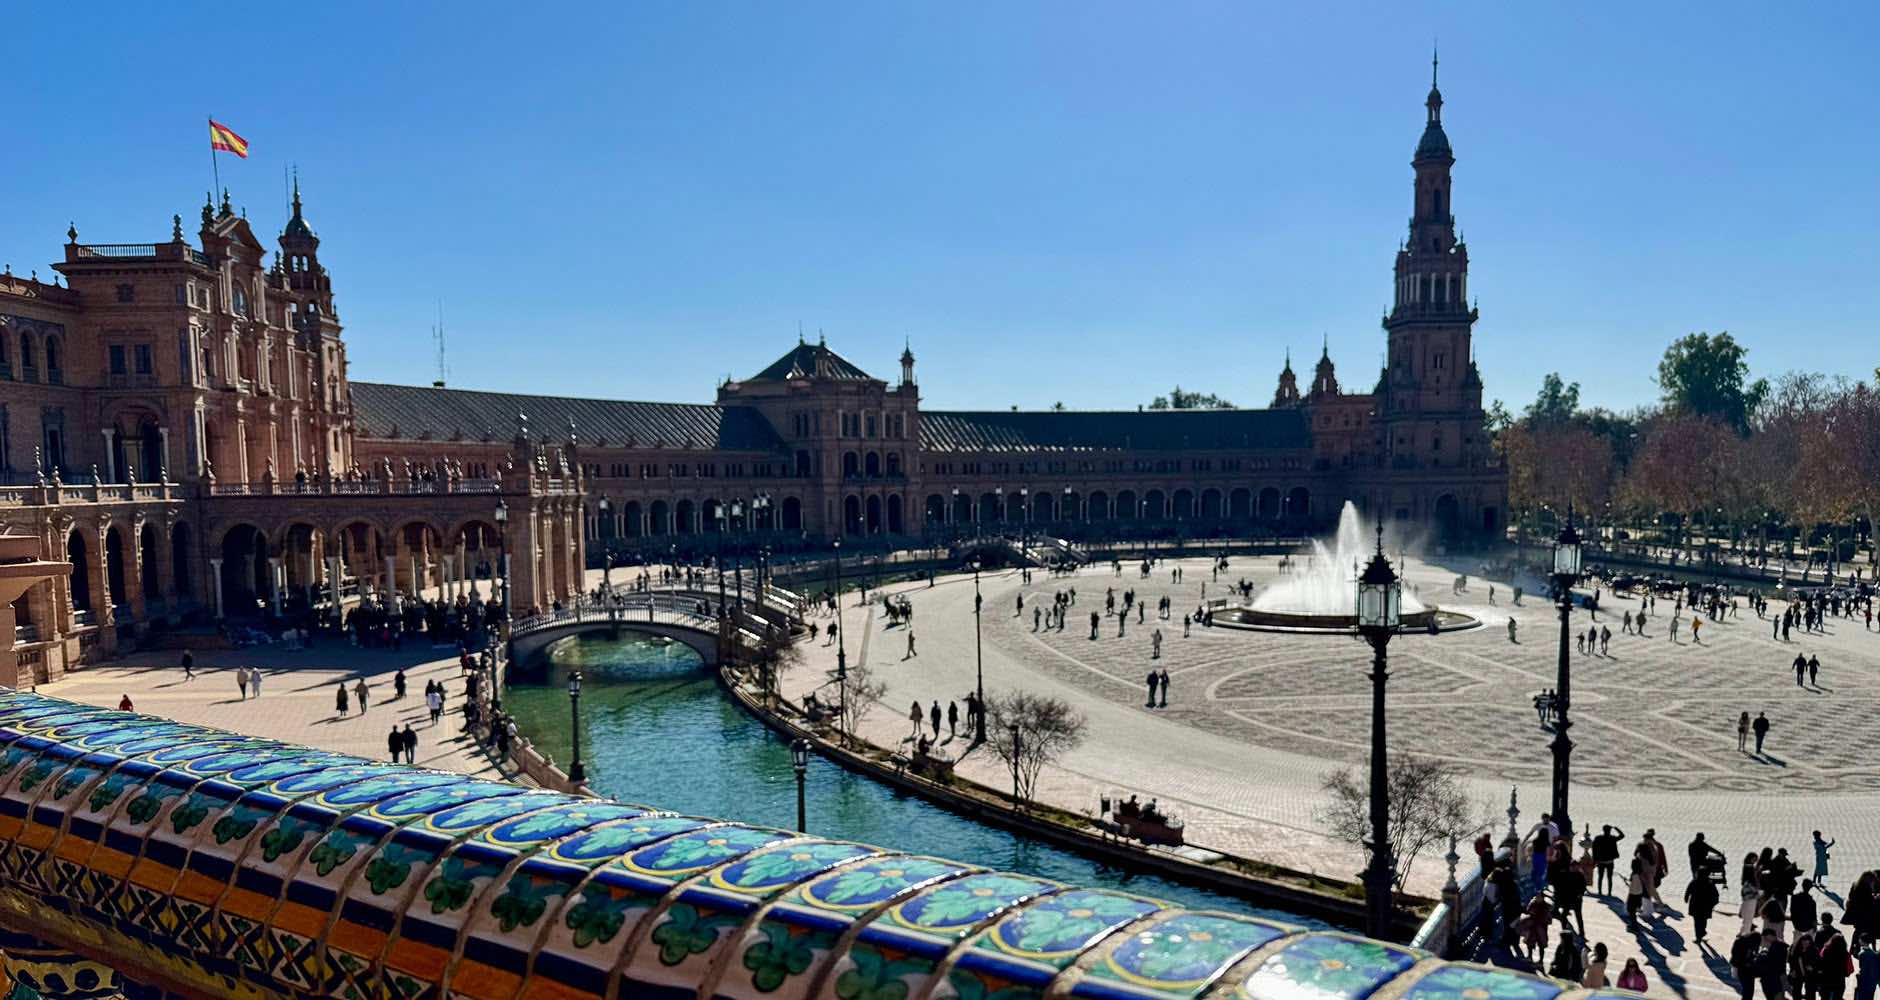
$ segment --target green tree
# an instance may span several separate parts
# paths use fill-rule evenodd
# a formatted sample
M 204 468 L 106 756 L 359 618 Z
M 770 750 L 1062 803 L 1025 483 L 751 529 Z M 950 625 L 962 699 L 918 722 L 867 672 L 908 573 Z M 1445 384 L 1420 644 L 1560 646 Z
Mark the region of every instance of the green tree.
M 1688 335 L 1671 343 L 1660 363 L 1657 379 L 1667 407 L 1693 416 L 1717 420 L 1741 434 L 1747 431 L 1752 417 L 1770 390 L 1766 380 L 1750 381 L 1745 349 L 1726 331 L 1713 336 L 1702 332 Z
M 1237 408 L 1232 402 L 1215 394 L 1184 390 L 1177 384 L 1168 396 L 1157 396 L 1147 407 L 1152 410 L 1227 409 Z
M 1566 384 L 1556 371 L 1545 376 L 1536 400 L 1525 409 L 1524 416 L 1527 421 L 1538 424 L 1563 424 L 1572 420 L 1578 411 L 1580 388 L 1579 383 Z

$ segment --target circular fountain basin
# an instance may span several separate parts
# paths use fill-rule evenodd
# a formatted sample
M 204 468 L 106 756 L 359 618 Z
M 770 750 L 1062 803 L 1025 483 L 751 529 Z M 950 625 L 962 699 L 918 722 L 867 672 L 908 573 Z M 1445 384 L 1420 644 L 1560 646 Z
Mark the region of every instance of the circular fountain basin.
M 1214 626 L 1244 630 L 1302 634 L 1357 634 L 1355 614 L 1324 614 L 1256 609 L 1245 605 L 1216 610 L 1213 614 Z M 1400 634 L 1430 634 L 1433 623 L 1436 634 L 1472 629 L 1481 625 L 1481 620 L 1464 613 L 1441 609 L 1424 609 L 1403 614 Z

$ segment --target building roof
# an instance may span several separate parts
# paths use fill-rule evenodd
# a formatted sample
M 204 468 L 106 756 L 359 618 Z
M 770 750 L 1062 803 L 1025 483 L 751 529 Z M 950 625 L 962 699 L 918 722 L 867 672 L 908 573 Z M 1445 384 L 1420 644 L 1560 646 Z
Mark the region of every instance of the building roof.
M 755 375 L 751 380 L 784 380 L 796 378 L 828 378 L 850 380 L 874 380 L 873 377 L 820 342 L 814 345 L 800 341 L 791 350 Z
M 698 404 L 599 400 L 361 382 L 351 382 L 356 425 L 362 437 L 437 440 L 509 440 L 516 432 L 518 414 L 526 415 L 531 434 L 539 440 L 563 440 L 572 422 L 581 444 L 630 445 L 761 451 L 780 449 L 782 442 L 768 422 L 755 409 Z
M 1439 121 L 1429 121 L 1421 137 L 1414 154 L 1416 159 L 1452 157 L 1453 153 L 1445 132 Z
M 934 451 L 1028 451 L 1052 449 L 1128 448 L 1142 450 L 1233 448 L 1305 449 L 1310 445 L 1306 419 L 1297 409 L 1259 410 L 1233 410 L 921 412 L 921 447 Z

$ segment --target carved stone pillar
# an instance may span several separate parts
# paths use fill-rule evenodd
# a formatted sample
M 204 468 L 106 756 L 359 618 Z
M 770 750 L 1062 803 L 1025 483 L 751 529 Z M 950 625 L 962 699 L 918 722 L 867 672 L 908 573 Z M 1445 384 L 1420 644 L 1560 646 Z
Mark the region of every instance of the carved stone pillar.
M 208 560 L 212 577 L 211 584 L 215 617 L 219 620 L 225 617 L 223 566 L 223 558 L 215 557 Z

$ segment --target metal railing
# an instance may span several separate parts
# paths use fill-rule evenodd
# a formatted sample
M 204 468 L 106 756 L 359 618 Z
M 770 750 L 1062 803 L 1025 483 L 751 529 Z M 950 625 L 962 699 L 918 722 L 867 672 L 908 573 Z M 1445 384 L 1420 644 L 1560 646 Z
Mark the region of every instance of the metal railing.
M 158 254 L 157 244 L 92 244 L 76 246 L 77 256 L 81 258 L 155 258 Z

